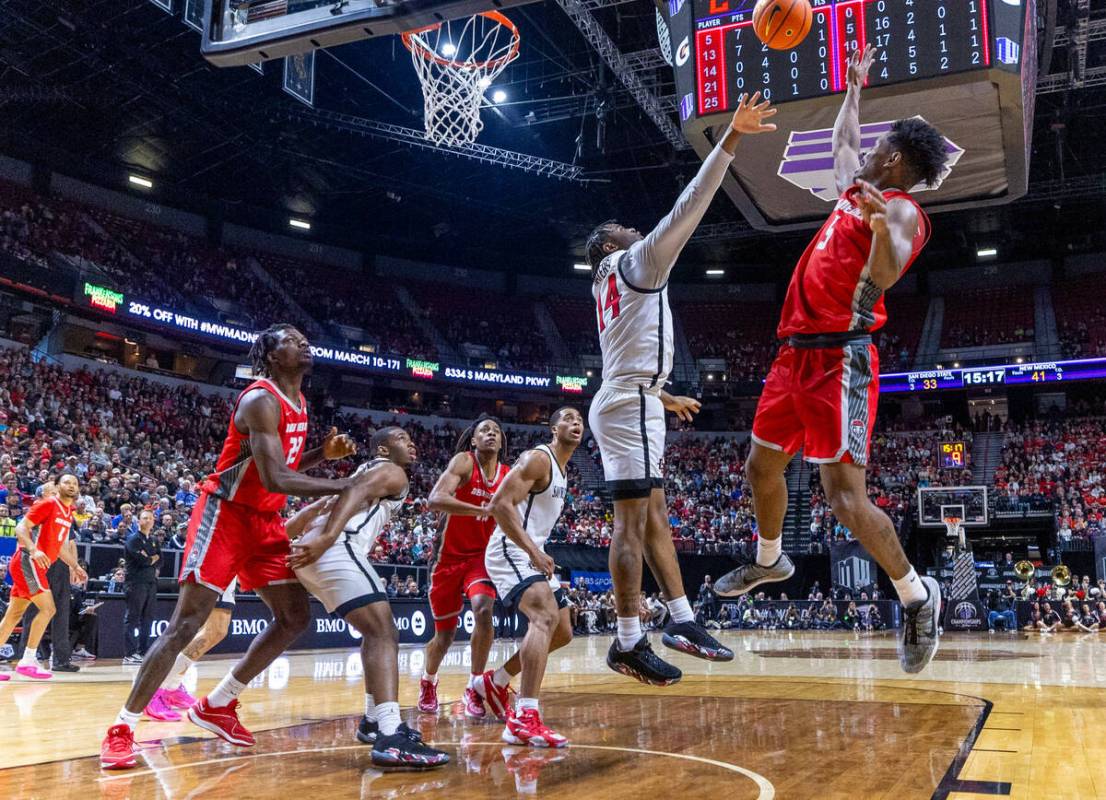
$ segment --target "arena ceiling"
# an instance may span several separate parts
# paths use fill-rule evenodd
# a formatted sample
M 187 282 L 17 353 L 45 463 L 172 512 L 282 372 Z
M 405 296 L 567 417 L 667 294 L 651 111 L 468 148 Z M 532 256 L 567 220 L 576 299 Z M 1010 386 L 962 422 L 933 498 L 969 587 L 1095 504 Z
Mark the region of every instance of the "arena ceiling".
M 520 271 L 565 274 L 580 236 L 596 222 L 613 216 L 644 227 L 663 214 L 700 163 L 691 151 L 676 151 L 557 4 L 549 0 L 511 10 L 523 36 L 522 55 L 496 83 L 509 99 L 485 114 L 484 144 L 578 165 L 586 182 L 559 181 L 420 149 L 357 132 L 357 120 L 421 127 L 421 95 L 407 53 L 393 36 L 322 51 L 317 57 L 316 114 L 280 90 L 280 62 L 266 64 L 263 76 L 248 67 L 216 69 L 200 58 L 198 34 L 171 15 L 146 0 L 2 0 L 0 10 L 0 151 L 104 184 L 122 186 L 128 170 L 150 175 L 164 201 L 204 211 L 216 218 L 278 228 L 290 213 L 311 215 L 322 240 L 378 251 Z M 1041 0 L 1049 90 L 1038 97 L 1030 198 L 1013 206 L 942 216 L 930 265 L 960 265 L 979 242 L 1000 240 L 1007 255 L 1038 257 L 1074 249 L 1104 248 L 1106 165 L 1100 135 L 1106 116 L 1106 0 Z M 592 12 L 654 96 L 672 107 L 672 71 L 660 60 L 651 0 L 587 0 Z M 705 262 L 761 264 L 789 263 L 807 237 L 771 236 L 747 231 L 726 199 L 717 201 L 707 222 L 722 224 L 717 238 L 700 242 L 694 255 Z M 765 274 L 758 268 L 730 270 L 733 280 Z

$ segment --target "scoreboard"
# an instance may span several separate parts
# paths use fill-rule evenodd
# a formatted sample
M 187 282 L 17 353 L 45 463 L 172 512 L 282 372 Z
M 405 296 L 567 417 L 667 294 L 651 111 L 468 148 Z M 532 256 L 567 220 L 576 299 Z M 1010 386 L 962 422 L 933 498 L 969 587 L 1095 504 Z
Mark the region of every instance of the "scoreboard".
M 848 59 L 855 50 L 872 45 L 877 53 L 861 98 L 862 148 L 867 149 L 898 119 L 919 115 L 945 134 L 949 166 L 936 187 L 912 187 L 929 212 L 1010 202 L 1026 193 L 1036 80 L 1036 0 L 810 0 L 814 20 L 807 38 L 792 50 L 770 50 L 757 39 L 751 22 L 756 0 L 666 0 L 665 16 L 673 46 L 679 113 L 684 134 L 701 157 L 713 149 L 742 94 L 759 91 L 780 108 L 777 132 L 744 139 L 722 186 L 751 225 L 766 230 L 791 230 L 821 225 L 838 196 L 833 181 L 832 131 L 846 85 Z
M 880 374 L 880 391 L 884 393 L 931 392 L 946 390 L 980 389 L 990 387 L 1009 385 L 1034 385 L 1106 379 L 1106 358 L 1013 364 L 951 369 L 940 369 L 902 373 Z
M 871 43 L 878 51 L 866 86 L 878 86 L 991 67 L 987 0 L 811 0 L 814 13 L 812 29 L 804 41 L 792 50 L 771 50 L 757 39 L 752 27 L 753 0 L 693 0 L 698 114 L 732 110 L 743 92 L 761 91 L 764 96 L 778 103 L 845 91 L 848 54 Z
M 965 442 L 961 441 L 955 441 L 953 442 L 943 442 L 939 445 L 938 452 L 938 466 L 942 469 L 957 469 L 967 467 L 967 450 Z

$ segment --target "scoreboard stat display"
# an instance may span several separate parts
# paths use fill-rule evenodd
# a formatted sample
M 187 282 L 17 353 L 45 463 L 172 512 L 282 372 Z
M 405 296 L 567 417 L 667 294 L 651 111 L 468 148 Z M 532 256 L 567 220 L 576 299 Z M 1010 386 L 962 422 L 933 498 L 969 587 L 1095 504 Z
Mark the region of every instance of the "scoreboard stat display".
M 1010 202 L 1027 192 L 1036 76 L 1036 0 L 811 0 L 813 24 L 805 40 L 790 50 L 771 50 L 760 42 L 753 29 L 754 0 L 667 0 L 666 17 L 673 48 L 679 111 L 683 133 L 699 155 L 705 157 L 716 144 L 742 94 L 759 92 L 779 106 L 778 132 L 744 139 L 722 186 L 749 223 L 764 230 L 793 230 L 821 225 L 838 197 L 833 178 L 832 130 L 847 84 L 848 59 L 857 50 L 872 44 L 876 54 L 861 98 L 862 147 L 867 148 L 899 118 L 920 116 L 945 134 L 950 168 L 935 187 L 913 187 L 921 203 L 931 212 Z
M 990 67 L 992 57 L 986 0 L 813 0 L 812 30 L 800 45 L 790 50 L 771 50 L 757 39 L 752 26 L 753 0 L 694 0 L 696 74 L 698 85 L 698 111 L 700 115 L 733 109 L 742 93 L 757 91 L 778 103 L 845 91 L 849 53 L 870 43 L 877 49 L 876 60 L 869 74 L 869 87 Z

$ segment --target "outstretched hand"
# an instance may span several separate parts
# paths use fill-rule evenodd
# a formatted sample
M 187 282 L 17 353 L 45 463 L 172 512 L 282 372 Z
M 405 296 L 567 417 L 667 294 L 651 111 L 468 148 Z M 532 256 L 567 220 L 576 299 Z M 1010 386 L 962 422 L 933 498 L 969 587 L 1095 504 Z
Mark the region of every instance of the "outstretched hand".
M 847 78 L 848 88 L 861 89 L 867 80 L 870 68 L 875 58 L 875 48 L 869 42 L 862 51 L 860 48 L 855 49 L 850 56 L 848 63 Z
M 661 399 L 666 410 L 673 412 L 681 420 L 687 422 L 692 422 L 695 414 L 699 412 L 701 408 L 701 403 L 697 400 L 693 398 L 685 396 L 668 396 Z
M 731 122 L 731 127 L 735 132 L 743 134 L 756 134 L 775 131 L 777 126 L 771 123 L 765 123 L 764 120 L 776 114 L 778 109 L 772 107 L 769 100 L 760 101 L 761 95 L 758 90 L 751 98 L 746 94 L 742 95 Z

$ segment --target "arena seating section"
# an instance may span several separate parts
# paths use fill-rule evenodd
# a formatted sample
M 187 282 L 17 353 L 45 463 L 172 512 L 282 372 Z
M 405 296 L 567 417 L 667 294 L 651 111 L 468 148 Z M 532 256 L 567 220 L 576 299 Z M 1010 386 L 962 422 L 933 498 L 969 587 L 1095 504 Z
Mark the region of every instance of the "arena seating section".
M 945 296 L 945 310 L 941 341 L 941 348 L 961 348 L 1027 342 L 1034 341 L 1034 303 L 1032 289 L 1018 286 L 997 286 L 992 288 L 961 291 Z
M 1106 356 L 1106 283 L 1106 275 L 1084 277 L 1061 283 L 1053 287 L 1052 292 L 1058 330 L 1065 356 L 1071 358 Z
M 779 305 L 767 302 L 719 302 L 713 303 L 677 303 L 674 312 L 682 323 L 692 354 L 695 358 L 725 359 L 727 380 L 747 382 L 762 380 L 777 349 L 775 333 L 779 317 Z

